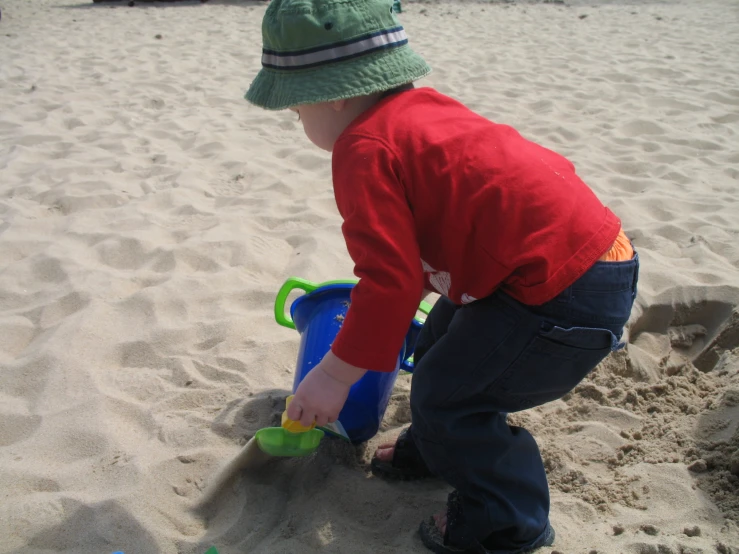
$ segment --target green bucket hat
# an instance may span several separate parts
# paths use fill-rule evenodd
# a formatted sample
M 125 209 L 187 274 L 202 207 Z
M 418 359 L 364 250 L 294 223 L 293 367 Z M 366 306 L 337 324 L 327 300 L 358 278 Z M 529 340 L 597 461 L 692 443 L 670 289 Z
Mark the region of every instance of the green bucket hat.
M 392 9 L 392 0 L 271 0 L 262 22 L 263 49 L 261 69 L 245 96 L 249 102 L 269 110 L 279 110 L 298 105 L 331 101 L 386 91 L 419 79 L 430 73 L 431 69 L 422 58 L 409 47 L 406 33 Z

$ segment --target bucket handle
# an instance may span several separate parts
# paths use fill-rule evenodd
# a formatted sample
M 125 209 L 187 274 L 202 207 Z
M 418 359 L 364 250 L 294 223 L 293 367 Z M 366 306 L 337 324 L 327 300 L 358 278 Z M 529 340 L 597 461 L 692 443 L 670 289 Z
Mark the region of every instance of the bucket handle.
M 432 309 L 432 307 L 429 303 L 424 300 L 420 302 L 418 310 L 419 311 L 428 317 L 429 314 Z M 416 317 L 415 320 L 422 324 L 425 322 L 425 317 L 423 321 Z
M 320 287 L 328 284 L 341 283 L 353 283 L 356 281 L 330 281 L 321 285 L 296 277 L 289 277 L 279 290 L 275 300 L 274 311 L 275 319 L 278 324 L 288 328 L 295 329 L 295 325 L 291 317 L 285 313 L 286 302 L 289 295 L 292 291 L 298 289 L 302 290 L 306 293 L 311 293 Z M 432 308 L 430 304 L 425 301 L 421 301 L 419 305 L 418 311 L 428 316 Z M 421 325 L 425 322 L 417 318 L 414 319 Z M 412 371 L 413 364 L 411 360 L 409 371 Z M 405 361 L 403 367 L 405 370 Z M 412 355 L 409 359 L 412 359 Z
M 303 279 L 295 277 L 291 277 L 284 283 L 278 292 L 275 302 L 274 311 L 276 322 L 281 325 L 288 328 L 295 329 L 295 325 L 291 317 L 285 313 L 285 307 L 288 296 L 293 290 L 298 289 L 302 290 L 308 293 L 312 292 L 317 289 L 319 285 Z
M 407 372 L 412 373 L 414 369 L 413 351 L 415 344 L 411 346 L 411 350 L 410 354 L 401 364 L 400 369 Z M 418 310 L 424 314 L 428 317 L 432 307 L 429 303 L 425 301 L 421 301 Z M 425 323 L 425 320 L 422 321 L 416 316 L 415 321 L 422 325 Z

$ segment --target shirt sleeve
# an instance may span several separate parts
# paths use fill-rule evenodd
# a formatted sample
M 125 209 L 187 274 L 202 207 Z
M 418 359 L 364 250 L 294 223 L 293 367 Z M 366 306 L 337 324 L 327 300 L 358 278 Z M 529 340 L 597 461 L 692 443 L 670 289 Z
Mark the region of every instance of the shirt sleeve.
M 340 138 L 334 146 L 332 166 L 335 195 L 338 209 L 344 221 L 342 228 L 348 251 L 355 265 L 354 272 L 359 281 L 352 291 L 351 304 L 344 322 L 332 346 L 334 354 L 347 363 L 364 369 L 386 372 L 394 370 L 411 322 L 416 313 L 424 285 L 423 273 L 412 210 L 408 202 L 401 178 L 401 168 L 394 154 L 381 142 L 375 139 L 351 135 Z

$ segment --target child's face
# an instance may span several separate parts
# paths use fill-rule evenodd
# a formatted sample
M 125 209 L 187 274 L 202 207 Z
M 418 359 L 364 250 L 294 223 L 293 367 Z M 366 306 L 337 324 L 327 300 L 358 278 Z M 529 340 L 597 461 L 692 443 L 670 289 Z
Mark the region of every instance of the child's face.
M 306 104 L 289 108 L 298 114 L 307 137 L 318 147 L 330 152 L 339 136 L 350 122 L 346 120 L 344 109 L 345 101 L 336 101 L 313 104 Z

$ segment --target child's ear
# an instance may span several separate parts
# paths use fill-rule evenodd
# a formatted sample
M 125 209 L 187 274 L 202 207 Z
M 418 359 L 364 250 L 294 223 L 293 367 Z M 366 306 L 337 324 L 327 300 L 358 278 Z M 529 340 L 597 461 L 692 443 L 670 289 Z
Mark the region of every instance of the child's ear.
M 331 102 L 331 106 L 334 111 L 339 112 L 343 111 L 346 107 L 347 101 L 346 99 L 342 99 Z

